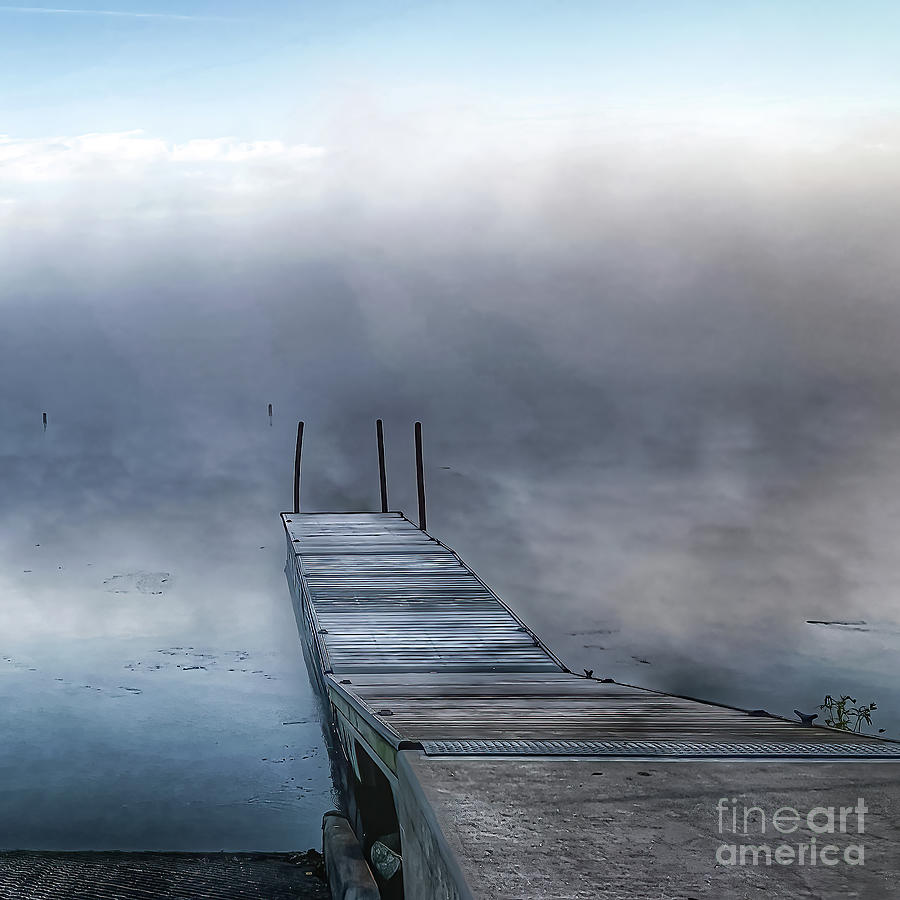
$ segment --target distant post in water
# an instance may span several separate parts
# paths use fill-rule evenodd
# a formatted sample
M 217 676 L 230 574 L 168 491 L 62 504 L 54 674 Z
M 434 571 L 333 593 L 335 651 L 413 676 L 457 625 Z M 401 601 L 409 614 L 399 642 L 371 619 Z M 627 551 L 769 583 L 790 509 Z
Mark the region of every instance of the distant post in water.
M 293 507 L 293 512 L 298 515 L 300 511 L 300 485 L 301 469 L 302 445 L 304 425 L 304 421 L 299 421 L 298 425 L 296 443 L 294 471 L 293 496 L 294 500 Z
M 421 422 L 415 422 L 415 438 L 416 460 L 419 524 L 420 529 L 426 531 L 426 516 L 425 493 L 424 472 L 422 442 L 422 429 Z
M 42 417 L 43 424 L 43 428 L 46 432 L 48 420 L 46 412 L 43 412 Z
M 272 403 L 268 403 L 268 413 L 269 423 L 272 427 L 273 407 Z
M 388 513 L 388 503 L 385 460 L 383 428 L 383 423 L 381 419 L 377 419 L 376 426 L 380 487 L 381 499 L 381 509 L 382 513 Z

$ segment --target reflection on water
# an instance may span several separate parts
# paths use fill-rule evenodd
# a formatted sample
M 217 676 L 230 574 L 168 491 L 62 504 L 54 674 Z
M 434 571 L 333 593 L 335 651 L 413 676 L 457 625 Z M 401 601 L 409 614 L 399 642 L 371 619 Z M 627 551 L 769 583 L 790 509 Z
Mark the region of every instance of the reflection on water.
M 878 702 L 871 732 L 884 727 L 887 736 L 900 737 L 900 612 L 895 599 L 900 581 L 900 564 L 889 537 L 900 512 L 900 492 L 895 472 L 896 442 L 886 442 L 861 460 L 847 460 L 856 471 L 832 470 L 805 496 L 776 469 L 753 473 L 752 490 L 723 492 L 720 485 L 748 471 L 748 462 L 725 454 L 694 472 L 666 474 L 572 463 L 548 477 L 501 482 L 498 490 L 504 501 L 487 509 L 472 496 L 484 517 L 476 533 L 466 526 L 466 516 L 438 473 L 431 480 L 431 494 L 446 494 L 449 505 L 433 501 L 429 521 L 528 620 L 574 670 L 592 669 L 597 676 L 792 717 L 795 708 L 814 713 L 826 694 L 850 694 L 863 703 Z
M 45 470 L 46 490 L 66 500 L 42 507 L 18 503 L 11 488 L 2 537 L 3 606 L 0 612 L 0 701 L 4 730 L 0 746 L 0 847 L 73 849 L 288 850 L 319 845 L 321 813 L 332 805 L 329 769 L 283 575 L 283 542 L 276 507 L 263 509 L 268 497 L 242 497 L 241 489 L 224 504 L 215 502 L 201 478 L 175 502 L 156 505 L 140 492 L 154 488 L 143 479 L 131 498 L 121 484 L 110 486 L 114 507 L 100 499 L 96 510 L 75 484 L 67 488 Z
M 264 401 L 255 411 L 232 409 L 201 417 L 151 411 L 119 424 L 56 414 L 44 433 L 39 414 L 27 429 L 22 415 L 2 434 L 4 503 L 0 513 L 0 702 L 2 706 L 0 846 L 28 848 L 288 849 L 318 844 L 321 813 L 332 803 L 328 766 L 283 574 L 283 538 L 277 512 L 289 503 L 295 420 L 268 414 Z M 511 426 L 489 433 L 449 427 L 436 415 L 426 429 L 430 530 L 453 547 L 533 625 L 572 668 L 668 691 L 789 715 L 795 707 L 811 713 L 827 692 L 878 701 L 875 725 L 900 735 L 900 691 L 895 671 L 900 630 L 893 598 L 900 574 L 889 536 L 900 511 L 893 437 L 856 447 L 839 421 L 792 439 L 817 451 L 797 464 L 760 444 L 758 429 L 703 441 L 703 459 L 678 466 L 640 457 L 648 439 L 638 428 L 621 454 L 607 443 L 590 447 L 590 422 L 571 457 L 567 440 L 521 441 Z M 304 493 L 308 509 L 374 509 L 378 500 L 373 415 L 358 412 L 337 428 L 319 406 L 304 443 Z M 392 507 L 415 507 L 409 418 L 399 413 L 386 418 Z M 275 409 L 293 409 L 290 397 L 276 397 Z
M 286 849 L 317 845 L 320 814 L 329 805 L 328 772 L 316 719 L 304 687 L 305 673 L 290 656 L 250 644 L 234 650 L 209 643 L 190 648 L 158 647 L 145 639 L 105 641 L 79 639 L 60 644 L 17 645 L 0 660 L 0 701 L 4 707 L 6 732 L 0 752 L 4 789 L 0 798 L 0 845 L 10 847 L 81 849 Z

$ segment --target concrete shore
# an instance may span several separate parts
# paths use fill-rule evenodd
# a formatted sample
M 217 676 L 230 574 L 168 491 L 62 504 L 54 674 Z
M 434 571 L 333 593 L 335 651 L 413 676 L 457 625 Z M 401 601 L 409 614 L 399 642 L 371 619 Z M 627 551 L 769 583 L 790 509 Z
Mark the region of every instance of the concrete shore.
M 126 898 L 152 898 L 156 900 L 240 900 L 244 898 L 264 898 L 268 900 L 327 900 L 330 896 L 327 886 L 317 873 L 314 858 L 308 854 L 170 853 L 73 852 L 67 853 L 21 851 L 0 852 L 0 896 L 5 900 L 122 900 Z

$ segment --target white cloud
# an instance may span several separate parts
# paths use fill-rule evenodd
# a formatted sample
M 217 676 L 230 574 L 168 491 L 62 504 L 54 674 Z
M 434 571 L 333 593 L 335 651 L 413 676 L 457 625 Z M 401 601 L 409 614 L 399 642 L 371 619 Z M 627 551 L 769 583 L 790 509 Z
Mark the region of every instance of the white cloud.
M 196 166 L 221 164 L 237 166 L 263 162 L 291 172 L 322 157 L 325 149 L 302 144 L 292 145 L 277 140 L 259 141 L 242 141 L 229 137 L 191 140 L 181 144 L 171 143 L 138 130 L 124 132 L 102 133 L 29 139 L 0 136 L 0 181 L 6 184 L 61 181 L 141 175 L 151 166 L 176 173 L 190 164 L 192 177 L 198 175 Z M 209 170 L 208 175 L 220 177 L 221 173 Z
M 171 150 L 171 160 L 178 162 L 220 161 L 225 162 L 242 162 L 250 160 L 265 160 L 304 161 L 321 157 L 324 153 L 323 148 L 306 145 L 288 145 L 279 140 L 263 141 L 237 141 L 231 138 L 219 138 L 215 139 L 195 139 L 180 145 L 174 145 Z

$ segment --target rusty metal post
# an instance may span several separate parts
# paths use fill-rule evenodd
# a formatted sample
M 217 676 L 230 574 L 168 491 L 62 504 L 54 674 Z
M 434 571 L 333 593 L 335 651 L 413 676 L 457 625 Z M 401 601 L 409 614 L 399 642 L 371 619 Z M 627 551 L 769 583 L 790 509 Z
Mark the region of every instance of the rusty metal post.
M 424 470 L 422 444 L 422 429 L 421 422 L 415 422 L 415 431 L 416 466 L 417 478 L 418 503 L 419 519 L 419 526 L 421 530 L 426 531 L 426 516 L 425 493 Z
M 388 512 L 388 503 L 385 460 L 383 428 L 383 423 L 381 419 L 377 419 L 376 424 L 379 470 L 381 501 L 381 510 L 384 514 Z
M 300 486 L 302 445 L 304 425 L 304 421 L 299 421 L 297 432 L 294 469 L 294 474 L 293 493 L 294 497 L 293 512 L 298 515 L 300 511 Z

